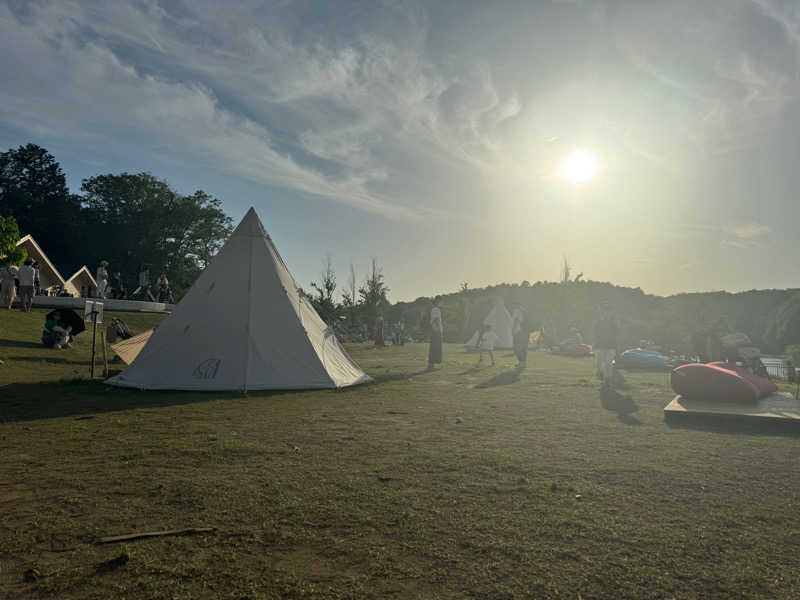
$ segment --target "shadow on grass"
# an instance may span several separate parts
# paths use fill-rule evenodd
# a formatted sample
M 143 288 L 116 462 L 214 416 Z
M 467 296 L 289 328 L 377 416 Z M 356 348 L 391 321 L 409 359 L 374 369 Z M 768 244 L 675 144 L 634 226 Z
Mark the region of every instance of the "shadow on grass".
M 428 368 L 414 372 L 389 373 L 380 375 L 371 375 L 374 381 L 370 385 L 377 385 L 394 381 L 401 381 L 410 379 L 417 376 L 438 371 L 439 369 Z
M 13 361 L 32 362 L 39 363 L 43 362 L 78 365 L 85 366 L 91 365 L 89 360 L 68 360 L 70 359 L 54 356 L 45 356 L 27 357 L 13 356 L 6 358 L 9 362 Z
M 478 373 L 490 365 L 483 363 L 478 363 L 473 366 L 462 372 L 458 373 L 458 375 L 469 375 Z
M 0 388 L 0 423 L 18 422 L 52 418 L 77 417 L 92 413 L 103 413 L 145 408 L 164 407 L 225 399 L 244 398 L 243 394 L 235 392 L 147 391 L 111 387 L 100 381 L 76 379 L 60 381 L 32 383 L 13 383 Z M 289 391 L 259 391 L 258 396 L 270 396 L 294 393 Z
M 509 385 L 518 382 L 520 378 L 520 371 L 517 369 L 513 369 L 499 374 L 496 376 L 480 384 L 476 385 L 476 389 L 484 389 L 506 385 Z
M 16 340 L 4 339 L 0 338 L 0 348 L 7 347 L 25 348 L 29 348 L 46 349 L 41 342 L 36 343 L 32 342 Z
M 800 427 L 795 420 L 763 420 L 759 421 L 728 415 L 665 415 L 665 421 L 668 427 L 675 429 L 688 429 L 714 433 L 759 436 L 780 436 L 800 438 Z
M 640 425 L 641 423 L 638 419 L 633 416 L 633 413 L 638 411 L 639 407 L 630 396 L 625 396 L 613 389 L 603 388 L 601 391 L 601 401 L 603 408 L 616 414 L 620 422 L 630 425 Z

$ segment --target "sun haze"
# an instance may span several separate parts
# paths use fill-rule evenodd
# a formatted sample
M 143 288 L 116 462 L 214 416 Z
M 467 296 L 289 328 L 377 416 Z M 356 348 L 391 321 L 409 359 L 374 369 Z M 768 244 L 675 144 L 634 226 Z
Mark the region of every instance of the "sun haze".
M 573 185 L 581 185 L 586 183 L 594 178 L 598 167 L 598 160 L 594 154 L 585 150 L 576 150 L 564 159 L 561 163 L 559 171 L 560 176 Z

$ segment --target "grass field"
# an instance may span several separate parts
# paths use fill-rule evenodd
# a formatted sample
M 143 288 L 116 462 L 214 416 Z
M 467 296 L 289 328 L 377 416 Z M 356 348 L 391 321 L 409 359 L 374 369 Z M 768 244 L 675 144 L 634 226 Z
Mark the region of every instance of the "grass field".
M 475 356 L 446 345 L 443 369 L 426 373 L 426 346 L 417 343 L 400 348 L 350 347 L 353 356 L 377 383 L 348 390 L 237 395 L 142 392 L 110 388 L 88 377 L 88 335 L 83 334 L 72 350 L 47 350 L 38 344 L 43 313 L 0 312 L 0 463 L 0 598 L 338 598 L 571 598 L 800 598 L 800 451 L 796 436 L 666 427 L 661 410 L 671 397 L 665 374 L 628 374 L 620 395 L 601 397 L 590 361 L 533 353 L 521 377 L 512 370 L 514 359 L 501 350 L 497 366 L 475 367 Z M 158 538 L 113 545 L 94 544 L 102 536 L 204 525 L 217 528 L 214 534 Z M 157 317 L 124 315 L 137 332 L 151 325 Z

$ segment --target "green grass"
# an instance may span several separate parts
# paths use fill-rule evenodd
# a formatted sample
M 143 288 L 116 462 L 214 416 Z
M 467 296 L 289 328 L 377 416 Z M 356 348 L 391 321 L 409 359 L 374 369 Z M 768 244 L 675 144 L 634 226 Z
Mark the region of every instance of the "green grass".
M 88 375 L 88 335 L 71 350 L 53 351 L 37 345 L 43 314 L 0 311 L 0 466 L 0 598 L 490 598 L 800 598 L 799 446 L 794 436 L 666 427 L 661 410 L 671 397 L 666 374 L 630 373 L 619 397 L 601 399 L 590 360 L 531 353 L 528 369 L 518 379 L 511 369 L 514 359 L 501 350 L 497 367 L 474 368 L 475 356 L 447 345 L 443 369 L 425 373 L 427 347 L 415 344 L 400 348 L 351 347 L 352 354 L 377 383 L 341 391 L 234 394 L 156 393 L 109 388 L 98 381 L 74 380 Z M 152 539 L 109 546 L 93 544 L 101 536 L 192 526 L 216 526 L 216 534 Z M 137 332 L 152 325 L 155 316 L 123 316 Z M 29 568 L 40 574 L 34 583 L 22 581 Z

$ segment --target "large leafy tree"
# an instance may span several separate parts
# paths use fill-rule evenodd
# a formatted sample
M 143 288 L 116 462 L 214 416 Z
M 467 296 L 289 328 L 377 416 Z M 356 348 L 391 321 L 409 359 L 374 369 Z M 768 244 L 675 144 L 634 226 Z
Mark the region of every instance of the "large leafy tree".
M 166 273 L 177 296 L 181 295 L 194 281 L 231 232 L 231 220 L 221 209 L 219 200 L 202 191 L 197 191 L 190 195 L 182 195 L 170 188 L 168 184 L 148 173 L 100 175 L 84 180 L 82 184 L 86 221 L 89 226 L 86 247 L 91 249 L 93 264 L 100 260 L 109 260 L 111 272 L 120 271 L 129 286 L 134 284 L 140 265 L 148 264 L 153 281 L 162 272 Z
M 0 206 L 6 216 L 14 217 L 22 234 L 32 234 L 49 255 L 68 263 L 80 261 L 81 245 L 75 243 L 76 235 L 81 222 L 81 199 L 70 193 L 61 167 L 52 155 L 45 149 L 33 143 L 0 153 Z

